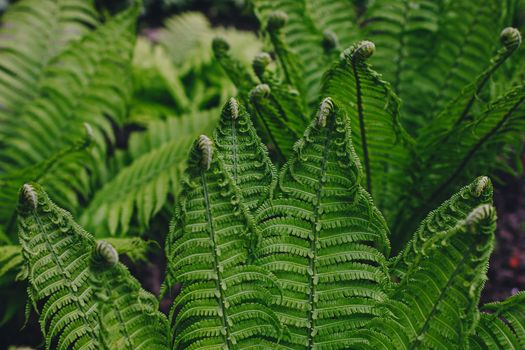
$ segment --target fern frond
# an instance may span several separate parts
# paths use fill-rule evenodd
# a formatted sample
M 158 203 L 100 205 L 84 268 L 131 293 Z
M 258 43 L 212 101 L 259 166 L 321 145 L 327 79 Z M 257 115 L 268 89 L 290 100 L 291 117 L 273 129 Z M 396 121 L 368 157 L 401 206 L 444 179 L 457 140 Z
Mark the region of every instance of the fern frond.
M 436 232 L 423 243 L 420 250 L 415 256 L 406 273 L 394 290 L 386 304 L 385 314 L 371 322 L 361 334 L 371 342 L 371 348 L 376 349 L 467 349 L 469 338 L 480 317 L 477 309 L 480 293 L 485 281 L 489 257 L 492 252 L 496 219 L 495 209 L 489 204 L 484 204 L 473 209 L 465 219 L 457 221 L 456 226 L 445 231 Z
M 17 195 L 20 188 L 24 183 L 38 181 L 51 171 L 62 164 L 73 156 L 86 151 L 92 141 L 92 130 L 90 124 L 85 124 L 84 127 L 86 134 L 82 138 L 60 150 L 49 158 L 42 161 L 37 164 L 22 169 L 18 169 L 3 176 L 0 176 L 0 222 L 5 224 L 5 230 L 11 237 L 16 233 L 15 220 L 16 222 L 16 209 Z
M 5 125 L 19 125 L 20 121 L 17 117 L 39 93 L 40 82 L 44 75 L 45 68 L 55 56 L 73 41 L 79 38 L 91 28 L 98 25 L 97 16 L 92 1 L 76 0 L 24 0 L 10 6 L 2 18 L 2 28 L 0 32 L 2 43 L 0 50 L 0 104 L 3 108 L 0 112 L 0 125 L 4 125 L 0 131 L 0 140 L 6 137 L 9 131 Z
M 216 124 L 216 118 L 217 110 L 213 110 L 184 116 L 180 118 L 171 118 L 165 121 L 156 121 L 148 124 L 148 131 L 141 134 L 137 133 L 131 136 L 129 143 L 129 152 L 133 160 L 131 164 L 121 169 L 117 176 L 102 187 L 84 211 L 80 221 L 85 226 L 91 230 L 101 232 L 107 232 L 111 235 L 125 235 L 130 229 L 130 222 L 135 218 L 141 229 L 148 227 L 150 219 L 162 209 L 168 200 L 170 193 L 176 195 L 179 191 L 179 183 L 183 172 L 185 168 L 188 151 L 196 135 L 212 130 Z
M 525 292 L 520 292 L 503 301 L 486 304 L 481 308 L 483 312 L 475 332 L 471 339 L 471 349 L 521 349 L 525 348 Z
M 356 37 L 357 28 L 353 24 L 356 14 L 351 1 L 298 0 L 253 0 L 254 10 L 261 23 L 268 24 L 267 29 L 271 30 L 270 19 L 277 14 L 284 14 L 288 19 L 282 29 L 284 40 L 298 60 L 304 70 L 300 73 L 305 82 L 305 100 L 310 104 L 317 102 L 319 87 L 321 80 L 322 74 L 328 66 L 334 51 L 340 44 L 344 47 L 350 45 Z M 295 86 L 298 88 L 302 90 L 303 86 Z
M 260 208 L 257 218 L 262 237 L 257 253 L 257 263 L 277 276 L 283 289 L 283 298 L 274 304 L 274 309 L 283 323 L 290 329 L 290 337 L 283 339 L 284 345 L 290 348 L 325 349 L 346 349 L 345 345 L 350 341 L 349 332 L 363 325 L 374 316 L 376 303 L 384 300 L 386 296 L 383 288 L 389 283 L 385 257 L 389 254 L 388 230 L 382 216 L 373 204 L 370 196 L 360 185 L 361 168 L 351 143 L 351 133 L 347 116 L 330 99 L 325 99 L 317 116 L 306 131 L 303 138 L 296 143 L 293 156 L 281 170 L 275 196 Z M 333 342 L 334 337 L 342 341 Z
M 502 166 L 510 154 L 521 147 L 522 137 L 522 131 L 525 126 L 525 86 L 521 85 L 515 88 L 489 106 L 486 110 L 473 116 L 474 120 L 462 123 L 437 139 L 433 144 L 421 152 L 420 167 L 412 167 L 415 175 L 408 190 L 400 202 L 398 214 L 394 223 L 393 233 L 399 243 L 403 243 L 404 233 L 414 230 L 413 224 L 451 192 L 464 182 L 480 173 L 490 173 Z
M 0 171 L 10 171 L 32 165 L 46 159 L 66 145 L 70 144 L 82 134 L 82 123 L 88 122 L 93 126 L 95 146 L 90 157 L 70 160 L 59 172 L 49 172 L 40 181 L 48 187 L 58 201 L 69 208 L 76 208 L 76 194 L 80 193 L 86 196 L 89 191 L 89 179 L 85 168 L 89 168 L 95 173 L 105 152 L 106 138 L 113 139 L 113 132 L 110 119 L 117 122 L 122 121 L 126 114 L 126 102 L 131 92 L 129 68 L 130 58 L 135 33 L 134 29 L 138 8 L 134 6 L 73 44 L 52 60 L 45 70 L 38 96 L 27 106 L 19 117 L 19 125 L 8 130 L 9 137 L 4 140 L 6 146 L 0 158 Z
M 241 193 L 227 170 L 224 161 L 219 157 L 212 141 L 202 134 L 194 145 L 189 158 L 186 177 L 166 245 L 166 253 L 168 260 L 168 285 L 179 281 L 183 287 L 173 306 L 171 313 L 174 337 L 172 348 L 177 349 L 223 349 L 246 348 L 267 340 L 276 340 L 280 333 L 279 321 L 268 306 L 274 297 L 268 290 L 275 287 L 274 278 L 265 271 L 257 267 L 248 265 L 248 255 L 249 247 L 256 237 L 256 228 L 247 207 L 243 204 Z
M 272 187 L 274 187 L 276 179 L 276 171 L 268 156 L 268 151 L 259 138 L 248 114 L 243 106 L 238 103 L 236 99 L 231 98 L 223 109 L 219 124 L 214 133 L 214 138 L 219 157 L 221 157 L 227 170 L 240 190 L 245 204 L 252 213 L 265 200 L 270 196 Z
M 67 349 L 166 349 L 166 334 L 167 326 L 165 317 L 158 312 L 155 298 L 140 287 L 123 265 L 119 264 L 117 252 L 108 243 L 102 242 L 95 243 L 93 237 L 76 224 L 69 213 L 59 208 L 49 200 L 46 193 L 37 185 L 25 184 L 20 192 L 19 215 L 19 236 L 22 247 L 22 254 L 28 267 L 28 293 L 34 308 L 39 311 L 41 328 L 45 338 L 46 348 Z M 118 315 L 125 315 L 125 319 L 121 319 Z
M 501 1 L 487 0 L 475 2 L 463 0 L 449 2 L 445 7 L 440 19 L 439 30 L 434 39 L 432 50 L 427 54 L 428 58 L 418 68 L 418 78 L 413 80 L 414 87 L 409 91 L 411 94 L 403 96 L 406 106 L 405 110 L 413 116 L 411 120 L 419 124 L 418 126 L 424 126 L 469 84 L 481 74 L 487 65 L 487 58 L 491 56 L 494 50 L 496 41 L 501 30 L 501 13 L 503 8 Z
M 402 187 L 403 176 L 399 173 L 409 154 L 411 140 L 401 125 L 399 119 L 399 99 L 391 89 L 390 85 L 381 79 L 379 75 L 371 69 L 366 60 L 375 53 L 375 45 L 367 40 L 355 44 L 342 53 L 339 61 L 324 75 L 322 90 L 324 95 L 331 96 L 336 103 L 347 112 L 350 120 L 355 150 L 361 160 L 365 171 L 364 185 L 366 189 L 373 197 L 375 202 L 388 217 L 389 211 L 395 203 L 396 191 Z
M 425 60 L 433 44 L 433 39 L 439 28 L 439 17 L 443 10 L 446 1 L 420 0 L 403 0 L 399 1 L 379 0 L 371 4 L 366 10 L 364 22 L 364 32 L 380 49 L 371 61 L 378 71 L 384 75 L 385 80 L 390 82 L 395 93 L 405 100 L 405 93 L 413 88 L 412 84 L 416 77 L 418 64 Z
M 435 235 L 454 228 L 458 221 L 463 220 L 467 217 L 470 212 L 480 205 L 485 204 L 492 204 L 492 183 L 488 177 L 482 176 L 463 188 L 446 201 L 438 208 L 429 213 L 422 222 L 410 241 L 402 252 L 398 254 L 391 264 L 391 274 L 401 279 L 405 274 L 410 266 L 415 263 L 416 257 L 421 253 L 427 241 L 431 239 Z

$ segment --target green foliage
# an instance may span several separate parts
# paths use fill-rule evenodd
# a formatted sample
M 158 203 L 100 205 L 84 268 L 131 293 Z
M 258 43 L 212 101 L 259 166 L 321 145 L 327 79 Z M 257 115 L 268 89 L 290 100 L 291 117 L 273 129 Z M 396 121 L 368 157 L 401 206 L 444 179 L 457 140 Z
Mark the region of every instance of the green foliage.
M 19 215 L 19 235 L 22 248 L 22 254 L 27 265 L 29 282 L 28 293 L 34 308 L 38 311 L 47 349 L 112 349 L 116 348 L 135 349 L 164 349 L 167 339 L 165 317 L 156 310 L 158 306 L 155 298 L 141 288 L 139 284 L 119 262 L 116 250 L 108 243 L 104 241 L 95 242 L 92 236 L 75 223 L 69 213 L 57 207 L 37 185 L 25 184 L 20 192 Z
M 293 142 L 290 136 L 299 137 L 309 118 L 306 111 L 328 95 L 347 113 L 353 130 L 354 146 L 364 169 L 362 182 L 389 223 L 392 231 L 393 250 L 399 252 L 425 215 L 469 181 L 483 173 L 496 174 L 498 170 L 515 173 L 522 169 L 518 158 L 521 151 L 523 123 L 523 60 L 519 58 L 521 35 L 517 29 L 508 27 L 515 15 L 516 7 L 513 1 L 501 2 L 490 0 L 475 2 L 464 0 L 455 1 L 403 0 L 393 2 L 380 0 L 367 3 L 305 0 L 299 1 L 278 1 L 252 0 L 254 10 L 260 21 L 263 36 L 268 38 L 266 50 L 254 59 L 252 67 L 258 79 L 243 79 L 250 72 L 229 56 L 222 66 L 239 89 L 239 96 L 248 106 L 254 117 L 254 123 L 277 163 L 282 164 L 292 157 Z M 224 50 L 216 50 L 216 57 L 221 61 Z M 353 18 L 361 25 L 351 30 Z M 342 50 L 338 63 L 335 55 Z M 502 47 L 496 44 L 499 35 Z
M 7 302 L 0 324 L 5 324 L 16 311 L 21 299 L 11 295 L 27 283 L 30 309 L 37 311 L 46 349 L 394 349 L 519 349 L 525 347 L 523 292 L 501 302 L 478 306 L 493 245 L 496 216 L 492 201 L 492 183 L 481 173 L 513 172 L 508 162 L 522 151 L 525 91 L 520 31 L 510 26 L 518 4 L 514 1 L 435 1 L 251 0 L 261 24 L 264 52 L 253 34 L 212 27 L 202 15 L 189 13 L 168 20 L 164 29 L 137 40 L 135 34 L 139 5 L 134 3 L 114 17 L 98 15 L 91 2 L 72 0 L 22 0 L 9 9 L 0 35 L 7 37 L 0 51 L 0 146 L 0 297 Z M 162 295 L 181 284 L 168 319 L 160 312 L 157 298 L 145 291 L 119 260 L 119 252 L 135 262 L 147 260 L 153 243 L 128 234 L 165 239 L 166 275 Z M 35 181 L 43 183 L 60 205 L 73 211 L 94 236 L 81 229 L 69 213 L 55 205 Z M 19 247 L 12 239 L 16 222 L 19 229 Z M 167 215 L 175 213 L 166 238 Z M 20 187 L 17 220 L 14 200 Z
M 256 237 L 253 219 L 248 212 L 248 208 L 242 201 L 241 193 L 235 184 L 235 179 L 225 170 L 229 168 L 235 170 L 235 166 L 227 166 L 209 138 L 202 134 L 193 146 L 182 190 L 166 245 L 169 280 L 181 282 L 184 286 L 173 305 L 171 316 L 175 337 L 172 347 L 176 349 L 198 349 L 243 348 L 257 346 L 270 347 L 266 339 L 276 339 L 280 331 L 280 322 L 268 306 L 273 297 L 269 290 L 275 283 L 266 271 L 248 264 L 250 244 Z M 245 138 L 246 147 L 254 142 Z M 235 153 L 224 157 L 235 160 Z

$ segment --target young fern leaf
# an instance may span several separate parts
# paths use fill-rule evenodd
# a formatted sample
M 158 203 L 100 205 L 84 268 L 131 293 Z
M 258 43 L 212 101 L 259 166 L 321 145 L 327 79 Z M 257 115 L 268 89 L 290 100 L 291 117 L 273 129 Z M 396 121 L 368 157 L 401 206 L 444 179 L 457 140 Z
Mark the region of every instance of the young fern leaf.
M 269 85 L 265 84 L 258 84 L 250 93 L 250 99 L 254 109 L 257 119 L 263 126 L 267 133 L 270 152 L 274 151 L 277 155 L 276 156 L 281 162 L 291 157 L 294 142 L 300 135 L 298 131 L 293 127 L 296 123 L 291 123 L 284 109 L 272 92 Z M 298 116 L 289 116 L 294 119 Z
M 515 28 L 508 27 L 503 30 L 500 35 L 500 40 L 503 46 L 491 60 L 489 65 L 481 75 L 479 75 L 475 81 L 462 89 L 460 94 L 454 99 L 429 123 L 421 128 L 417 143 L 428 152 L 436 143 L 442 143 L 443 138 L 447 138 L 450 130 L 464 123 L 469 122 L 476 113 L 475 106 L 487 84 L 494 74 L 519 47 L 521 43 L 521 33 Z
M 249 105 L 249 97 L 250 91 L 257 83 L 250 71 L 242 62 L 231 56 L 230 51 L 230 45 L 222 38 L 218 37 L 213 39 L 212 46 L 215 57 L 227 75 L 237 88 L 239 97 L 243 103 L 247 106 Z
M 255 211 L 263 201 L 269 197 L 276 180 L 276 171 L 268 156 L 268 151 L 259 138 L 248 114 L 242 105 L 241 105 L 232 97 L 223 109 L 219 124 L 214 133 L 215 146 L 218 152 L 218 156 L 222 158 L 225 168 L 230 174 L 234 182 L 240 188 L 244 203 L 251 212 Z
M 525 292 L 519 292 L 504 301 L 486 304 L 481 308 L 483 312 L 474 334 L 471 338 L 470 343 L 470 348 L 474 350 L 483 349 L 514 350 L 525 348 Z
M 456 226 L 436 233 L 426 241 L 422 243 L 421 248 L 412 260 L 405 275 L 390 296 L 390 300 L 385 303 L 385 315 L 376 319 L 367 325 L 366 330 L 358 332 L 371 342 L 369 349 L 467 349 L 469 337 L 477 323 L 479 318 L 477 307 L 481 290 L 485 282 L 489 256 L 493 247 L 496 218 L 495 209 L 489 204 L 483 204 L 474 209 L 465 219 L 457 221 Z
M 422 222 L 413 236 L 412 240 L 407 244 L 404 250 L 393 259 L 390 267 L 392 275 L 398 278 L 403 278 L 408 269 L 422 252 L 426 242 L 431 239 L 435 235 L 454 228 L 458 221 L 463 220 L 478 206 L 484 204 L 492 204 L 492 183 L 488 177 L 482 176 L 467 186 L 463 187 L 459 192 L 455 194 L 438 208 L 430 212 Z
M 283 289 L 284 297 L 274 303 L 274 309 L 285 326 L 290 329 L 290 336 L 283 339 L 283 344 L 289 348 L 314 349 L 347 349 L 353 342 L 349 334 L 351 330 L 363 325 L 376 314 L 375 305 L 386 298 L 384 288 L 389 283 L 385 257 L 389 254 L 388 230 L 382 216 L 373 204 L 371 197 L 360 185 L 360 166 L 352 146 L 347 116 L 328 97 L 302 138 L 295 144 L 293 156 L 280 171 L 275 197 L 260 208 L 257 219 L 262 236 L 257 253 L 257 263 L 277 276 Z
M 46 349 L 167 349 L 166 338 L 167 323 L 165 317 L 157 311 L 157 304 L 154 297 L 145 292 L 129 273 L 123 265 L 119 264 L 117 252 L 106 242 L 95 243 L 93 237 L 74 222 L 70 214 L 52 203 L 45 192 L 36 184 L 26 184 L 21 188 L 19 208 L 19 236 L 22 247 L 22 254 L 28 267 L 28 293 L 34 308 L 39 312 L 41 328 L 45 338 Z M 120 295 L 118 291 L 126 291 Z
M 268 306 L 275 297 L 271 292 L 277 284 L 273 277 L 261 268 L 248 265 L 250 241 L 254 241 L 257 231 L 252 218 L 243 202 L 241 193 L 226 168 L 227 164 L 218 156 L 213 142 L 202 134 L 195 143 L 191 152 L 186 172 L 187 178 L 184 183 L 173 222 L 166 244 L 166 255 L 168 259 L 168 285 L 178 282 L 182 283 L 182 290 L 175 300 L 171 313 L 173 338 L 172 348 L 188 350 L 203 349 L 240 349 L 247 348 L 268 349 L 281 333 L 279 321 Z
M 98 15 L 94 8 L 93 1 L 79 0 L 23 0 L 11 5 L 2 17 L 2 28 L 0 32 L 2 39 L 2 46 L 0 50 L 0 103 L 3 107 L 0 113 L 0 125 L 19 125 L 20 121 L 17 117 L 31 100 L 38 95 L 40 83 L 45 68 L 58 53 L 71 42 L 79 38 L 91 28 L 98 24 Z M 0 131 L 0 140 L 7 136 L 9 129 L 2 127 Z
M 378 74 L 372 70 L 366 61 L 375 53 L 375 46 L 372 42 L 362 41 L 353 45 L 342 53 L 340 59 L 323 77 L 322 91 L 324 95 L 331 96 L 334 102 L 348 113 L 350 120 L 354 145 L 356 152 L 361 160 L 365 171 L 364 185 L 366 189 L 373 197 L 376 204 L 389 217 L 388 209 L 392 207 L 395 200 L 396 190 L 402 187 L 402 182 L 404 178 L 399 172 L 408 157 L 410 139 L 399 122 L 399 100 L 392 90 L 389 84 L 382 80 Z
M 417 176 L 411 180 L 410 190 L 401 198 L 399 208 L 395 217 L 393 236 L 395 241 L 400 245 L 404 243 L 406 236 L 406 232 L 414 231 L 414 223 L 422 217 L 433 207 L 462 183 L 482 172 L 491 173 L 498 169 L 514 150 L 521 148 L 522 131 L 525 126 L 525 85 L 520 85 L 515 88 L 489 106 L 485 111 L 475 116 L 475 120 L 463 123 L 439 139 L 430 147 L 426 148 L 425 157 L 420 162 L 420 168 L 412 168 Z

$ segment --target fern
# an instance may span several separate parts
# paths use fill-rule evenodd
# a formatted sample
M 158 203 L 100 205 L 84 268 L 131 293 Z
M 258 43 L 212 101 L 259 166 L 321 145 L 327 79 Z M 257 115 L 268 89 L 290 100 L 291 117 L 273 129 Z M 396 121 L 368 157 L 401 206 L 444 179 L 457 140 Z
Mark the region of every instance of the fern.
M 142 289 L 125 268 L 118 263 L 118 255 L 112 246 L 104 242 L 96 244 L 92 236 L 77 225 L 69 213 L 57 207 L 38 186 L 25 184 L 20 193 L 19 215 L 20 238 L 23 256 L 28 266 L 28 293 L 34 308 L 39 310 L 42 330 L 45 337 L 46 349 L 112 349 L 116 348 L 133 349 L 166 349 L 165 343 L 167 338 L 165 318 L 156 311 L 157 304 L 154 298 Z
M 111 236 L 118 233 L 122 236 L 128 233 L 132 219 L 136 219 L 140 228 L 148 227 L 150 219 L 162 209 L 167 202 L 169 193 L 177 194 L 181 175 L 183 173 L 188 149 L 197 135 L 211 130 L 216 122 L 215 118 L 216 110 L 209 112 L 204 112 L 199 115 L 189 115 L 179 118 L 173 118 L 166 121 L 158 121 L 150 123 L 148 131 L 142 134 L 134 134 L 129 141 L 129 151 L 133 160 L 130 165 L 121 169 L 117 176 L 98 191 L 88 207 L 84 211 L 81 221 L 83 225 L 94 230 L 103 226 Z
M 519 349 L 525 347 L 525 322 L 524 293 L 520 292 L 504 301 L 487 304 L 482 307 L 482 314 L 474 335 L 470 341 L 470 345 L 471 349 L 482 349 L 486 348 L 505 349 Z
M 74 42 L 91 28 L 97 26 L 97 17 L 92 1 L 72 0 L 24 0 L 10 6 L 2 19 L 2 29 L 0 33 L 3 45 L 0 51 L 0 65 L 1 69 L 0 78 L 0 103 L 3 107 L 0 113 L 0 123 L 4 126 L 0 130 L 0 141 L 10 134 L 5 126 L 18 123 L 16 117 L 21 114 L 28 103 L 38 96 L 40 83 L 44 75 L 45 68 L 70 42 Z
M 269 348 L 268 341 L 277 338 L 280 331 L 279 321 L 268 306 L 273 297 L 269 290 L 275 283 L 265 270 L 248 265 L 248 248 L 256 233 L 253 220 L 242 200 L 242 196 L 233 179 L 226 170 L 226 165 L 215 149 L 212 141 L 205 136 L 199 136 L 190 155 L 186 178 L 166 245 L 168 264 L 169 281 L 177 281 L 183 284 L 182 292 L 175 301 L 171 313 L 174 336 L 173 349 L 227 349 L 252 347 L 257 348 Z
M 372 70 L 366 61 L 376 51 L 373 42 L 363 41 L 355 44 L 341 54 L 340 62 L 327 72 L 323 80 L 323 93 L 332 97 L 336 103 L 347 111 L 351 123 L 356 152 L 362 162 L 365 173 L 364 185 L 367 191 L 372 194 L 377 204 L 382 208 L 390 208 L 396 198 L 396 192 L 403 180 L 400 176 L 400 172 L 411 150 L 411 141 L 401 125 L 399 119 L 399 101 L 397 97 L 392 91 L 389 84 L 382 80 L 379 75 Z
M 215 132 L 214 137 L 219 156 L 222 156 L 226 170 L 232 175 L 233 180 L 240 190 L 245 203 L 249 210 L 253 211 L 260 206 L 263 201 L 270 196 L 269 188 L 273 187 L 276 179 L 275 169 L 268 157 L 266 148 L 261 142 L 252 124 L 249 116 L 242 105 L 232 98 L 222 111 L 222 115 L 218 126 Z
M 95 173 L 105 152 L 106 138 L 114 138 L 111 124 L 107 117 L 111 117 L 115 121 L 122 121 L 126 111 L 125 103 L 130 92 L 128 67 L 134 35 L 134 27 L 138 9 L 132 8 L 82 38 L 53 59 L 45 69 L 39 93 L 18 118 L 18 123 L 5 132 L 10 135 L 4 139 L 6 146 L 0 158 L 0 171 L 10 172 L 39 163 L 78 138 L 82 131 L 81 124 L 88 121 L 94 129 L 94 139 L 96 146 L 88 157 L 73 159 L 63 166 L 60 172 L 49 172 L 40 180 L 52 191 L 59 202 L 70 208 L 75 208 L 78 193 L 88 196 L 90 185 L 86 167 Z M 90 52 L 80 56 L 78 52 Z
M 359 184 L 361 170 L 350 140 L 350 130 L 344 115 L 331 100 L 326 100 L 322 105 L 315 119 L 294 148 L 294 155 L 280 172 L 278 186 L 274 198 L 263 205 L 259 211 L 257 220 L 261 229 L 262 240 L 257 252 L 257 263 L 275 274 L 281 281 L 284 294 L 282 301 L 275 304 L 275 310 L 284 324 L 290 328 L 291 335 L 286 344 L 308 349 L 343 348 L 350 342 L 349 331 L 365 324 L 374 314 L 374 303 L 385 298 L 383 288 L 388 279 L 385 256 L 389 254 L 388 230 L 381 215 L 374 206 L 368 194 Z

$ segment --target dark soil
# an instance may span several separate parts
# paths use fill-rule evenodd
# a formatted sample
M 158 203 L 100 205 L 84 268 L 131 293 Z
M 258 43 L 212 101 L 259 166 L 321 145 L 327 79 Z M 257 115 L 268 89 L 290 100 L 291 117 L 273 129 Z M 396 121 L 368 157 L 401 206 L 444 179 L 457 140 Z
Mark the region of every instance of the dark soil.
M 501 300 L 521 290 L 525 290 L 525 176 L 515 178 L 508 176 L 504 178 L 505 185 L 496 185 L 494 194 L 495 204 L 498 215 L 498 225 L 495 248 L 490 260 L 488 275 L 488 280 L 482 295 L 482 302 L 487 302 Z

